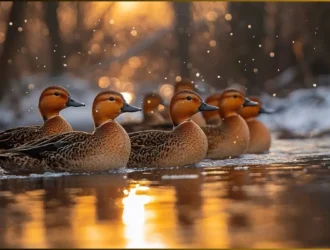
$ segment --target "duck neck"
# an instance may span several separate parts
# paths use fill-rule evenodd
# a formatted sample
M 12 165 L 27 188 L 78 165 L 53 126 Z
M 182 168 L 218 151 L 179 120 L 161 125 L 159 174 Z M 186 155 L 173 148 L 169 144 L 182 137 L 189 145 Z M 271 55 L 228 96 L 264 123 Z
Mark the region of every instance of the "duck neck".
M 59 116 L 59 111 L 57 110 L 43 109 L 42 106 L 39 105 L 39 111 L 44 121 L 45 122 L 50 119 L 54 117 Z
M 112 119 L 108 119 L 102 120 L 104 119 L 100 120 L 102 119 L 98 120 L 94 120 L 94 125 L 95 129 L 99 129 L 104 126 L 104 125 L 113 121 Z
M 172 124 L 173 122 L 174 127 L 176 127 L 180 125 L 181 124 L 186 121 L 190 121 L 191 120 L 191 116 L 186 116 L 180 115 L 178 116 L 171 114 Z
M 113 132 L 114 127 L 120 126 L 117 122 L 113 120 L 110 120 L 106 122 L 95 128 L 93 133 L 92 134 L 97 137 L 98 137 L 102 140 L 109 140 L 107 139 L 113 137 L 113 134 L 110 132 Z
M 224 119 L 229 117 L 238 116 L 238 114 L 236 110 L 226 110 L 222 108 L 221 109 L 220 107 L 219 112 L 220 117 Z
M 105 116 L 105 112 L 102 112 L 96 109 L 93 109 L 92 113 L 93 117 L 94 123 L 95 128 L 97 128 L 108 122 L 110 122 L 114 120 L 119 114 L 106 114 Z M 101 110 L 103 110 L 102 108 Z

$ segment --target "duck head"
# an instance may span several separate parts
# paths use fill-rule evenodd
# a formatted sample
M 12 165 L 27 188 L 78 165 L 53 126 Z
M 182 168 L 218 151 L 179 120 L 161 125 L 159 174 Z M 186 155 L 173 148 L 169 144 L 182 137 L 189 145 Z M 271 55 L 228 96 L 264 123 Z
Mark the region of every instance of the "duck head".
M 221 97 L 221 93 L 214 93 L 206 98 L 205 101 L 208 104 L 214 106 L 218 106 L 220 95 Z M 202 114 L 207 124 L 209 120 L 211 120 L 215 118 L 220 118 L 219 111 L 215 110 L 216 111 L 202 112 Z
M 219 109 L 220 117 L 225 118 L 231 116 L 238 115 L 239 110 L 243 107 L 254 106 L 258 106 L 258 103 L 251 100 L 244 96 L 244 94 L 239 91 L 235 89 L 225 89 L 227 90 L 223 91 L 220 97 L 218 105 Z
M 130 112 L 134 112 L 141 111 L 141 109 L 130 105 L 125 101 L 124 97 L 120 93 L 113 91 L 103 91 L 96 96 L 93 103 L 92 110 L 93 117 L 94 121 L 94 124 L 96 128 L 104 123 L 114 119 L 118 117 L 121 113 Z
M 206 104 L 196 92 L 189 90 L 183 90 L 176 92 L 172 98 L 170 104 L 170 116 L 175 127 L 185 121 L 190 120 L 192 116 L 198 112 L 203 111 L 211 111 L 218 110 L 218 107 L 213 106 Z
M 248 119 L 256 117 L 261 114 L 272 114 L 273 112 L 268 110 L 263 107 L 262 108 L 262 103 L 258 97 L 254 96 L 250 96 L 249 99 L 252 101 L 256 102 L 258 105 L 254 106 L 250 106 L 242 107 L 239 112 L 239 113 L 244 119 Z
M 162 105 L 165 107 L 164 101 L 163 100 L 161 96 L 155 93 L 149 93 L 145 95 L 143 102 L 143 113 L 146 114 L 155 112 L 159 110 L 159 106 Z
M 57 86 L 53 86 L 46 88 L 41 94 L 39 100 L 39 110 L 42 116 L 45 121 L 54 116 L 59 115 L 59 112 L 64 109 L 68 107 L 78 107 L 85 106 L 85 104 L 76 101 L 71 98 L 69 92 L 65 89 L 61 87 Z
M 187 79 L 185 79 L 175 84 L 175 86 L 174 93 L 175 93 L 181 90 L 188 90 L 195 91 L 195 86 L 192 82 Z

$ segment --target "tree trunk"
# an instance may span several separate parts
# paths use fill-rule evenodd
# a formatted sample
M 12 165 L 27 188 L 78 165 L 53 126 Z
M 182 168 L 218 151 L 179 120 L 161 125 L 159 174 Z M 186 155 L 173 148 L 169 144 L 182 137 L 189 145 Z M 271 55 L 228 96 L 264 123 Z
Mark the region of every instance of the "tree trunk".
M 12 67 L 14 59 L 15 53 L 17 50 L 18 44 L 23 40 L 24 34 L 23 32 L 19 32 L 18 29 L 19 27 L 23 27 L 24 21 L 24 13 L 26 2 L 14 1 L 12 7 L 7 24 L 6 38 L 3 45 L 2 53 L 0 56 L 0 81 L 2 88 L 0 88 L 0 98 L 2 98 L 4 94 L 9 87 L 10 83 L 10 78 L 13 73 Z
M 62 58 L 63 54 L 62 41 L 60 37 L 59 30 L 59 24 L 57 14 L 57 10 L 59 6 L 59 2 L 55 1 L 48 1 L 44 3 L 45 11 L 45 20 L 49 31 L 50 37 L 50 53 L 52 60 L 52 66 L 50 74 L 53 76 L 55 76 L 59 75 L 63 72 L 63 68 L 64 70 Z
M 173 6 L 176 18 L 175 23 L 175 33 L 177 41 L 177 54 L 179 58 L 180 62 L 180 73 L 181 77 L 185 78 L 189 78 L 189 74 L 190 72 L 187 66 L 190 61 L 189 50 L 189 41 L 191 37 L 189 36 L 190 32 L 191 14 L 191 2 L 173 2 Z
M 243 3 L 233 2 L 229 4 L 229 12 L 232 16 L 232 20 L 230 22 L 231 26 L 232 50 L 235 60 L 234 62 L 238 69 L 238 71 L 246 80 L 249 89 L 249 93 L 257 93 L 261 90 L 266 72 L 264 70 L 264 56 L 263 49 L 258 45 L 263 44 L 265 36 L 264 23 L 265 7 L 265 3 L 249 3 L 247 2 Z

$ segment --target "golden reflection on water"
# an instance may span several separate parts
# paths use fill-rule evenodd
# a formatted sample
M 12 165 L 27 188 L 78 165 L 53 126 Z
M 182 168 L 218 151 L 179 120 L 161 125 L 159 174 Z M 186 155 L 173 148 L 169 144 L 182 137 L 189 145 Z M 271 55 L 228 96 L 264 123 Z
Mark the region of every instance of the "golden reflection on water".
M 150 248 L 191 247 L 219 248 L 236 247 L 287 247 L 312 246 L 322 241 L 326 247 L 329 242 L 327 233 L 330 229 L 330 216 L 327 215 L 330 204 L 325 197 L 328 197 L 327 189 L 316 189 L 318 195 L 313 195 L 313 189 L 290 188 L 303 183 L 303 168 L 287 166 L 287 170 L 261 167 L 235 170 L 224 167 L 221 171 L 215 168 L 156 171 L 150 171 L 128 174 L 125 178 L 121 175 L 83 176 L 65 176 L 57 178 L 51 178 L 24 180 L 0 180 L 0 247 L 107 248 L 107 247 Z M 304 223 L 308 223 L 308 228 L 303 227 Z M 315 229 L 319 234 L 312 234 Z M 310 210 L 304 209 L 307 204 Z M 303 240 L 299 235 L 304 235 Z M 314 166 L 313 171 L 317 170 Z
M 154 215 L 154 211 L 148 214 L 146 210 L 146 205 L 152 201 L 152 197 L 146 194 L 150 187 L 141 186 L 137 185 L 129 190 L 124 190 L 124 193 L 127 194 L 127 197 L 123 198 L 122 202 L 124 207 L 122 218 L 123 222 L 125 226 L 124 230 L 125 238 L 128 240 L 125 247 L 132 248 L 161 248 L 166 247 L 163 243 L 159 241 L 151 242 L 146 240 L 146 234 L 145 236 L 146 228 L 146 216 L 153 217 Z M 141 194 L 137 194 L 138 191 Z

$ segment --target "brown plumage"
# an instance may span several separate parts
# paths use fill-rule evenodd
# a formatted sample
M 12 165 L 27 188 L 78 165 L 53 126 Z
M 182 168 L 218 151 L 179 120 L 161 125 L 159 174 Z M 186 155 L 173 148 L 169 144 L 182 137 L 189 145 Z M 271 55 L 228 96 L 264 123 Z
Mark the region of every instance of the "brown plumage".
M 203 102 L 198 94 L 190 90 L 182 90 L 175 93 L 170 104 L 170 114 L 173 124 L 176 127 L 171 131 L 144 131 L 132 133 L 129 134 L 131 141 L 132 149 L 129 161 L 127 167 L 167 167 L 182 166 L 196 163 L 204 159 L 207 149 L 207 139 L 199 126 L 192 121 L 191 117 L 199 111 L 214 110 L 218 109 Z
M 220 124 L 222 120 L 220 116 L 219 111 L 212 111 L 210 112 L 202 112 L 202 114 L 205 120 L 206 124 L 211 125 L 218 125 Z M 220 98 L 222 93 L 221 92 L 219 93 L 215 93 L 207 97 L 205 100 L 206 103 L 214 106 L 218 106 L 219 98 Z
M 9 129 L 1 133 L 0 134 L 0 150 L 4 150 L 16 147 L 24 144 L 53 134 L 57 134 L 65 132 L 72 131 L 72 127 L 70 125 L 63 117 L 59 115 L 60 111 L 67 107 L 71 106 L 75 107 L 84 106 L 84 104 L 74 101 L 70 96 L 67 90 L 61 87 L 57 86 L 52 86 L 45 89 L 41 94 L 38 105 L 40 113 L 44 120 L 44 124 L 40 126 L 19 127 L 17 128 Z
M 222 116 L 222 121 L 220 125 L 210 125 L 202 128 L 208 139 L 208 150 L 206 158 L 215 159 L 221 159 L 231 157 L 236 157 L 244 153 L 247 149 L 249 141 L 249 129 L 244 119 L 237 113 L 243 105 L 248 106 L 257 105 L 257 103 L 251 101 L 247 98 L 245 98 L 243 94 L 237 90 L 233 89 L 228 89 L 223 91 L 219 99 L 218 105 L 221 118 Z
M 127 104 L 121 94 L 114 91 L 104 91 L 97 95 L 94 100 L 92 111 L 95 127 L 94 133 L 76 132 L 69 132 L 55 136 L 51 136 L 32 143 L 27 144 L 0 155 L 0 167 L 10 172 L 33 172 L 56 171 L 78 172 L 93 171 L 104 171 L 113 168 L 125 167 L 129 158 L 131 147 L 129 138 L 125 130 L 114 119 L 123 112 L 133 112 L 140 111 L 140 109 Z
M 161 106 L 165 106 L 164 102 L 162 98 L 159 94 L 153 93 L 148 93 L 144 96 L 143 105 L 143 118 L 142 122 L 137 122 L 123 123 L 122 125 L 125 130 L 129 133 L 129 132 L 133 132 L 151 129 L 158 126 L 167 125 L 166 121 L 162 115 L 160 109 Z
M 259 114 L 264 113 L 270 113 L 262 108 L 262 104 L 258 97 L 249 97 L 249 99 L 258 103 L 258 106 L 249 107 L 245 107 L 241 109 L 239 113 L 246 121 L 249 128 L 250 135 L 250 139 L 249 146 L 246 153 L 251 153 L 258 154 L 265 153 L 270 150 L 271 142 L 271 137 L 270 132 L 266 126 L 260 121 L 255 119 Z

